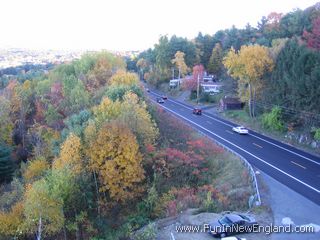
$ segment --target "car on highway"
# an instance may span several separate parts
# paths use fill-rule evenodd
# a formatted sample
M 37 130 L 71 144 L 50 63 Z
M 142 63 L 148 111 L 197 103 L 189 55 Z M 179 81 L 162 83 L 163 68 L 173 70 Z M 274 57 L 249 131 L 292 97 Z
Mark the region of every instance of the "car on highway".
M 156 98 L 156 101 L 161 104 L 165 102 L 164 101 L 162 98 Z
M 163 100 L 167 100 L 169 98 L 165 95 L 163 95 L 162 98 Z
M 145 89 L 147 90 L 145 91 L 150 92 L 150 89 L 148 88 Z
M 212 236 L 217 237 L 223 238 L 232 235 L 234 235 L 240 232 L 242 233 L 247 232 L 253 231 L 254 228 L 258 227 L 258 223 L 257 222 L 253 217 L 248 215 L 242 214 L 241 214 L 230 213 L 225 215 L 218 220 L 211 223 L 209 223 L 210 229 L 209 227 L 209 232 Z
M 240 126 L 236 126 L 238 127 L 234 127 L 233 126 L 232 131 L 236 132 L 240 134 L 248 134 L 249 133 L 248 129 L 244 128 L 246 127 Z
M 193 110 L 193 114 L 200 115 L 202 114 L 202 109 L 198 107 L 195 107 Z

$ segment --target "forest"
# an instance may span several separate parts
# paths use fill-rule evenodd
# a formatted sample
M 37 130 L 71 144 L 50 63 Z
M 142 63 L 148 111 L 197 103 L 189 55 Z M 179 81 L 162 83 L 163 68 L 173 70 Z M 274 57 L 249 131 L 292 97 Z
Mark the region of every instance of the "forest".
M 203 211 L 221 211 L 227 209 L 247 209 L 248 199 L 252 193 L 248 173 L 239 160 L 225 153 L 222 149 L 181 122 L 150 103 L 146 96 L 137 74 L 127 71 L 124 59 L 107 52 L 84 54 L 81 59 L 68 64 L 59 65 L 49 72 L 33 79 L 23 81 L 11 80 L 1 93 L 0 117 L 0 239 L 101 239 L 130 239 L 138 229 L 161 217 L 175 216 L 179 212 L 190 207 L 196 207 Z M 135 239 L 153 239 L 156 229 L 152 228 L 146 235 L 136 236 Z

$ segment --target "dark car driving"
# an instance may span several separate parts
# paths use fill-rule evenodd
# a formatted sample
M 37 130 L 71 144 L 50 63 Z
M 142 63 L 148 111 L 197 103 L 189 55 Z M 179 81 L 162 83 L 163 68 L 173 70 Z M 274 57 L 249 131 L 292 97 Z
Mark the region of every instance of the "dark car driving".
M 253 230 L 254 228 L 258 226 L 258 224 L 254 218 L 253 217 L 242 214 L 227 214 L 218 220 L 211 223 L 209 223 L 209 234 L 213 235 L 215 237 L 220 237 L 220 238 L 232 235 L 239 233 L 249 232 Z
M 169 98 L 165 95 L 163 95 L 162 98 L 163 100 L 167 100 Z
M 164 100 L 161 98 L 156 98 L 156 100 L 157 102 L 162 104 L 163 102 L 164 104 Z
M 202 109 L 196 107 L 196 108 L 193 109 L 193 114 L 200 115 L 202 114 Z

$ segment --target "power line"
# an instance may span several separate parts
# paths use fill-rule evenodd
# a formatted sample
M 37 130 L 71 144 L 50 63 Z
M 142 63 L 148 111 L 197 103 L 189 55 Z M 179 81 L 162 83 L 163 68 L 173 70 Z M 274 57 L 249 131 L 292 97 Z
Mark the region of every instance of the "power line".
M 320 114 L 309 112 L 305 111 L 297 110 L 290 108 L 275 104 L 270 104 L 263 102 L 255 101 L 255 104 L 266 107 L 270 108 L 277 107 L 278 107 L 284 110 L 288 113 L 290 113 L 294 114 L 294 113 L 302 115 L 307 115 L 315 117 L 319 117 L 320 119 Z

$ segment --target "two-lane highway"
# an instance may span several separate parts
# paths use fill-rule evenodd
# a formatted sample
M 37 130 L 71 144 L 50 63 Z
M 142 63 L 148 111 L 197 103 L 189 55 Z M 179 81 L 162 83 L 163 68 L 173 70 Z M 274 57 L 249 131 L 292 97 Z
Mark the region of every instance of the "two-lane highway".
M 289 187 L 319 205 L 320 205 L 320 158 L 275 140 L 249 130 L 249 135 L 239 135 L 233 132 L 232 128 L 235 124 L 220 118 L 214 115 L 203 112 L 202 116 L 192 114 L 193 107 L 172 99 L 168 99 L 162 104 L 158 104 L 160 106 L 211 138 L 221 143 L 246 158 L 251 164 L 275 179 Z M 160 92 L 151 91 L 150 96 L 152 99 L 161 96 Z

